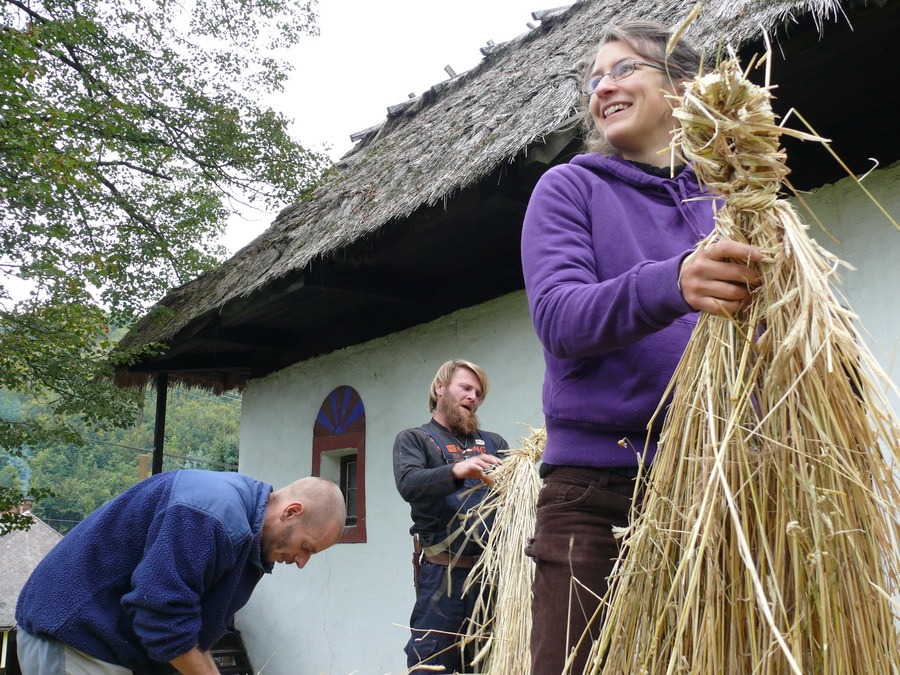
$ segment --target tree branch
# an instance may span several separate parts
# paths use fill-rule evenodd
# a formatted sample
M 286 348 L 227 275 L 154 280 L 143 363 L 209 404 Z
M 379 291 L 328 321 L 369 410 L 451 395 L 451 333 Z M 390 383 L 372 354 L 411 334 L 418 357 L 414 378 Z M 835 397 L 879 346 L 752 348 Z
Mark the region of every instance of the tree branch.
M 124 160 L 115 161 L 107 160 L 99 160 L 95 163 L 99 166 L 118 166 L 125 167 L 146 175 L 163 180 L 168 181 L 172 180 L 171 176 Z

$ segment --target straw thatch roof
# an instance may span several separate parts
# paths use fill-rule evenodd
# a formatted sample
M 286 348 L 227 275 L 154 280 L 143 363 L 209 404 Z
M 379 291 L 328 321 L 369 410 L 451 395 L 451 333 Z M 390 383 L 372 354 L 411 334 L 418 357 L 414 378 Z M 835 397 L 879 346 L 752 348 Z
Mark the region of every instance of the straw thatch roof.
M 36 566 L 62 538 L 61 534 L 33 515 L 33 523 L 28 531 L 16 530 L 0 537 L 0 577 L 0 631 L 6 631 L 15 626 L 15 607 L 20 591 Z
M 583 2 L 535 16 L 541 25 L 489 52 L 475 69 L 438 85 L 416 99 L 391 107 L 384 123 L 367 131 L 310 200 L 284 209 L 266 232 L 215 270 L 169 293 L 122 341 L 127 346 L 165 342 L 167 352 L 118 371 L 119 385 L 142 385 L 153 372 L 168 372 L 174 380 L 219 390 L 231 388 L 298 361 L 426 321 L 522 287 L 518 243 L 522 215 L 533 184 L 549 165 L 569 158 L 580 146 L 574 126 L 583 61 L 603 24 L 638 18 L 676 25 L 690 12 L 694 1 L 642 2 L 604 0 Z M 762 29 L 775 37 L 777 95 L 819 122 L 821 135 L 854 139 L 838 152 L 851 163 L 856 152 L 862 162 L 878 150 L 887 152 L 883 165 L 898 158 L 897 143 L 877 135 L 895 124 L 861 63 L 898 59 L 896 48 L 883 55 L 878 45 L 895 39 L 898 0 L 882 0 L 873 5 L 856 0 L 840 5 L 832 0 L 762 1 L 709 0 L 687 36 L 713 53 L 722 40 L 749 53 L 760 52 Z M 792 150 L 795 184 L 809 188 L 841 177 L 823 154 L 812 161 Z

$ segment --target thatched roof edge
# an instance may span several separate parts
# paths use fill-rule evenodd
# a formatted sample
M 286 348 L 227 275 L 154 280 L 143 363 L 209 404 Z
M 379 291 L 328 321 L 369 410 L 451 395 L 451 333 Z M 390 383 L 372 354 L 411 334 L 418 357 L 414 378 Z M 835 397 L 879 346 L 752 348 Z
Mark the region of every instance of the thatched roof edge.
M 193 321 L 223 311 L 272 283 L 286 278 L 364 238 L 378 233 L 389 222 L 404 219 L 423 207 L 435 207 L 483 179 L 502 164 L 512 161 L 577 114 L 582 56 L 588 53 L 602 24 L 636 18 L 669 22 L 671 17 L 685 18 L 693 7 L 693 2 L 678 0 L 659 5 L 649 2 L 614 3 L 583 1 L 543 18 L 541 25 L 490 51 L 477 67 L 448 81 L 444 87 L 430 91 L 386 118 L 341 159 L 310 200 L 285 207 L 263 234 L 215 269 L 172 291 L 127 334 L 123 346 L 170 341 Z M 801 15 L 812 14 L 820 24 L 843 13 L 835 0 L 741 2 L 709 0 L 686 36 L 707 52 L 727 43 L 736 47 L 778 27 L 788 27 Z

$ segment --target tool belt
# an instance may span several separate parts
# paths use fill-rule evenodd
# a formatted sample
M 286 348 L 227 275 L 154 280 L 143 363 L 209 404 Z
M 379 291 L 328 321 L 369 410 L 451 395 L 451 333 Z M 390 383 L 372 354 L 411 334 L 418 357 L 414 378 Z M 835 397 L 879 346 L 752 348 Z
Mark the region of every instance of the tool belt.
M 440 545 L 432 547 L 423 547 L 417 533 L 413 537 L 413 545 L 414 549 L 412 558 L 414 587 L 418 590 L 422 562 L 425 561 L 452 569 L 472 569 L 478 560 L 478 556 L 467 556 L 455 555 L 446 550 L 435 551 Z
M 475 556 L 457 556 L 446 551 L 432 554 L 424 553 L 423 559 L 434 564 L 457 569 L 472 569 L 479 558 Z

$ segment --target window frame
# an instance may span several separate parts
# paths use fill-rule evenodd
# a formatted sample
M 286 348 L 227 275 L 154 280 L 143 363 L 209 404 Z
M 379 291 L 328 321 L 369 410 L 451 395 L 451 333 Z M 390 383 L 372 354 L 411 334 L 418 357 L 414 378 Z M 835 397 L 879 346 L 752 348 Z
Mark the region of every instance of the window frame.
M 343 458 L 355 455 L 357 464 L 356 477 L 357 503 L 356 524 L 345 527 L 337 543 L 365 543 L 367 539 L 366 523 L 365 458 L 365 413 L 363 408 L 360 414 L 344 427 L 341 423 L 333 424 L 332 416 L 343 414 L 345 406 L 338 412 L 335 408 L 335 402 L 341 398 L 352 403 L 357 401 L 360 407 L 363 403 L 357 392 L 351 387 L 343 385 L 332 390 L 323 402 L 317 415 L 313 433 L 312 475 L 329 478 L 340 484 Z M 322 476 L 323 462 L 326 463 L 326 474 Z M 334 462 L 336 466 L 327 466 L 328 462 Z M 345 504 L 348 495 L 344 493 Z M 331 421 L 322 423 L 326 419 Z

